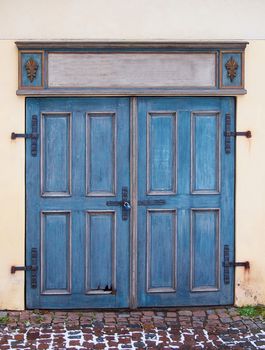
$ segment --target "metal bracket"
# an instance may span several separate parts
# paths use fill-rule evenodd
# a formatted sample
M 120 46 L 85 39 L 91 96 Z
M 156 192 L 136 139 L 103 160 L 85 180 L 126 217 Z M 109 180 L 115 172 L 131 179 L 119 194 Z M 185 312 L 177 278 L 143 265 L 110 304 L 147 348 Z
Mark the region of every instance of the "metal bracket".
M 249 261 L 244 261 L 246 262 L 229 262 L 229 266 L 232 267 L 245 267 L 243 268 L 248 269 L 250 268 L 250 264 Z
M 247 138 L 251 138 L 252 136 L 252 134 L 250 130 L 242 132 L 238 131 L 239 132 L 232 132 L 231 129 L 231 117 L 230 113 L 227 113 L 225 116 L 225 129 L 224 133 L 225 139 L 225 151 L 227 154 L 231 153 L 231 137 L 234 137 L 243 136 Z
M 230 137 L 245 136 L 247 138 L 251 138 L 252 136 L 251 131 L 247 130 L 249 131 L 241 132 L 226 132 L 225 130 L 224 135 L 226 137 Z
M 32 156 L 36 156 L 37 154 L 37 140 L 39 136 L 38 131 L 38 120 L 36 115 L 33 115 L 32 118 L 31 126 L 32 128 L 32 132 L 31 134 L 25 133 L 26 134 L 12 132 L 11 135 L 11 139 L 14 140 L 17 138 L 20 138 L 31 139 L 31 154 Z
M 17 271 L 37 271 L 37 266 L 29 265 L 27 266 L 11 266 L 11 274 L 13 274 Z
M 151 206 L 162 205 L 166 204 L 166 201 L 164 200 L 139 200 L 138 202 L 138 206 Z
M 228 270 L 232 267 L 234 268 L 237 267 L 243 267 L 246 269 L 250 269 L 250 265 L 249 261 L 241 262 L 233 262 L 229 261 L 229 245 L 224 245 L 224 260 L 223 264 L 224 270 L 224 282 L 225 284 L 229 284 L 230 282 L 230 270 Z
M 16 133 L 12 132 L 11 135 L 11 139 L 13 140 L 17 138 L 23 138 L 27 139 L 34 138 L 34 136 L 36 137 L 35 135 L 31 134 L 24 134 Z
M 31 287 L 33 288 L 37 288 L 37 273 L 38 269 L 37 262 L 37 248 L 32 248 L 31 251 L 31 261 L 32 265 L 22 266 L 11 266 L 11 274 L 13 274 L 17 271 L 31 271 Z

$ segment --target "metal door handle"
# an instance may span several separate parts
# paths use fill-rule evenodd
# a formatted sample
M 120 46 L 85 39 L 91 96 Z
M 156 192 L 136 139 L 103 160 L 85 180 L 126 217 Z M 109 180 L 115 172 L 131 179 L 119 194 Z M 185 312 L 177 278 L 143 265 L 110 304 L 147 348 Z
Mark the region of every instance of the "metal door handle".
M 131 206 L 129 202 L 127 201 L 107 201 L 106 204 L 108 206 L 120 206 L 124 208 L 129 210 L 130 208 L 131 210 Z
M 129 212 L 131 208 L 131 205 L 129 201 L 128 200 L 128 188 L 126 187 L 122 187 L 122 201 L 107 201 L 106 204 L 108 206 L 121 206 L 122 208 L 122 220 L 127 220 L 129 215 L 128 211 Z

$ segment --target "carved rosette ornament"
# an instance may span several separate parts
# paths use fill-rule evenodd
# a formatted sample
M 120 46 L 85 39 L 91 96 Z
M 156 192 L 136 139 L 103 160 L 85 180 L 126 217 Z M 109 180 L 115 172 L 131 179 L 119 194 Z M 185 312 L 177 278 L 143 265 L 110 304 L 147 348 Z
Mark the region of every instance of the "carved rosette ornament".
M 33 82 L 36 77 L 37 71 L 39 66 L 35 60 L 31 57 L 25 64 L 25 68 L 27 73 L 27 76 L 31 83 Z
M 226 62 L 225 67 L 227 71 L 227 76 L 229 77 L 231 82 L 233 81 L 236 76 L 237 73 L 238 65 L 237 63 L 232 56 L 231 56 L 229 60 Z

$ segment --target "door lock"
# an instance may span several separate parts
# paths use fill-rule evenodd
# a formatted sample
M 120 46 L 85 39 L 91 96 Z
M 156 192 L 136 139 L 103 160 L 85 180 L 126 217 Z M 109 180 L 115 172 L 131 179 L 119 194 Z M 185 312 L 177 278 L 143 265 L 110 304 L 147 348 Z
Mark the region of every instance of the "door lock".
M 130 210 L 131 208 L 131 206 L 129 202 L 125 201 L 124 200 L 123 204 L 122 204 L 124 209 L 126 210 Z

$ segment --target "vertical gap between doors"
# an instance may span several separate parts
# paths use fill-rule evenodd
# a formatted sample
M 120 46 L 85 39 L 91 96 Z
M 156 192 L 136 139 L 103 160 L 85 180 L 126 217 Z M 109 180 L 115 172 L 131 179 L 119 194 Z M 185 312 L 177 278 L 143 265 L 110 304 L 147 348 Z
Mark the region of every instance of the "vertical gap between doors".
M 138 141 L 137 124 L 138 120 L 137 115 L 137 97 L 131 97 L 130 100 L 130 194 L 131 204 L 130 231 L 130 308 L 134 309 L 137 308 L 137 199 L 138 195 L 137 180 L 137 171 L 138 151 L 137 145 Z

